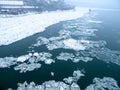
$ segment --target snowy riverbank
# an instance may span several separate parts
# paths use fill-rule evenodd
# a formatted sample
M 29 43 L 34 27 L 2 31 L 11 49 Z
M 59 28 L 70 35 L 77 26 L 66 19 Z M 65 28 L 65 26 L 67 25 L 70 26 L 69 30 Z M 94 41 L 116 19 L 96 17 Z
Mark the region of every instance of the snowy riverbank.
M 75 19 L 81 17 L 86 13 L 88 12 L 88 9 L 86 8 L 76 8 L 75 10 L 63 11 L 46 12 L 41 14 L 30 14 L 25 16 L 13 17 L 6 18 L 0 17 L 0 46 L 3 45 L 8 45 L 12 43 L 27 37 L 37 33 L 40 32 L 44 31 L 46 27 L 50 26 L 51 25 L 59 22 L 62 21 L 70 20 Z

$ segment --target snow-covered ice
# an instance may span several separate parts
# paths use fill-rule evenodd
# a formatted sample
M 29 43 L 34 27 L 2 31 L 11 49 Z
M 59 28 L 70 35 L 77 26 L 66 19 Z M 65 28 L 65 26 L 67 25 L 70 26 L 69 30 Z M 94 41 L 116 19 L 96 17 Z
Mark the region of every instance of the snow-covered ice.
M 83 8 L 78 8 L 80 9 L 65 11 L 59 11 L 49 12 L 45 12 L 41 14 L 32 14 L 24 16 L 15 17 L 9 18 L 11 17 L 5 18 L 0 18 L 0 45 L 8 45 L 12 43 L 27 37 L 36 33 L 44 31 L 46 27 L 47 27 L 53 24 L 57 23 L 61 21 L 64 21 L 78 18 L 82 16 L 89 11 L 87 10 L 89 9 Z

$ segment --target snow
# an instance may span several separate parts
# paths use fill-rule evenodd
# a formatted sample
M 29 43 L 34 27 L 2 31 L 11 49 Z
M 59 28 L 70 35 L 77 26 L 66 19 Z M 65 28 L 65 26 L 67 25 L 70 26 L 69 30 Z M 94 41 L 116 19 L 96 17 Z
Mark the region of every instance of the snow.
M 59 11 L 49 12 L 45 12 L 41 14 L 32 14 L 24 16 L 14 17 L 2 18 L 1 16 L 0 21 L 0 45 L 8 45 L 12 43 L 27 37 L 31 35 L 35 34 L 39 32 L 43 32 L 45 29 L 47 27 L 53 24 L 57 23 L 61 21 L 64 21 L 74 19 L 81 17 L 86 13 L 88 12 L 88 9 L 84 8 L 78 8 L 80 9 L 65 11 Z

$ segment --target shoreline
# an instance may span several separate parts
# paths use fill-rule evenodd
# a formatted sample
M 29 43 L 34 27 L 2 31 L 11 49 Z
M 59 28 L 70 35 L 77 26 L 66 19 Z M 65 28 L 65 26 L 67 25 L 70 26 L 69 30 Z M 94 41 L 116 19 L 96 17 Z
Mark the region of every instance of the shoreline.
M 24 16 L 15 17 L 9 18 L 0 18 L 0 46 L 3 45 L 8 45 L 20 40 L 24 39 L 25 38 L 40 32 L 43 32 L 47 27 L 60 22 L 63 21 L 75 19 L 82 17 L 84 14 L 88 12 L 88 8 L 76 8 L 75 10 L 63 11 L 58 11 L 48 12 L 44 12 L 40 14 L 32 14 Z

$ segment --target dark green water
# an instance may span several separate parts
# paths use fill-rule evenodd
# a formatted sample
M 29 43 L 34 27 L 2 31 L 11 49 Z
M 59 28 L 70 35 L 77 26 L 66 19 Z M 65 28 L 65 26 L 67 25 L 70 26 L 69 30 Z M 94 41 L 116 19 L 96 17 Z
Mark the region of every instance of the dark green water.
M 17 71 L 14 71 L 12 67 L 7 69 L 0 69 L 0 90 L 4 90 L 8 88 L 17 88 L 17 83 L 24 83 L 22 82 L 26 81 L 30 82 L 33 81 L 38 84 L 41 84 L 46 81 L 51 80 L 62 81 L 64 77 L 72 76 L 73 71 L 79 69 L 81 70 L 82 68 L 85 72 L 85 77 L 82 77 L 78 82 L 82 90 L 84 90 L 86 87 L 87 86 L 92 83 L 92 80 L 96 77 L 100 78 L 105 77 L 110 77 L 114 78 L 118 83 L 120 87 L 120 66 L 110 63 L 108 64 L 102 61 L 103 60 L 98 60 L 95 58 L 94 57 L 94 61 L 86 63 L 82 62 L 76 63 L 74 63 L 70 61 L 64 62 L 66 61 L 60 61 L 56 60 L 56 63 L 49 65 L 42 64 L 42 66 L 40 69 L 34 70 L 34 71 L 21 74 Z M 93 18 L 93 20 L 96 19 L 104 22 L 98 25 L 94 25 L 93 27 L 97 28 L 99 31 L 96 32 L 96 36 L 89 39 L 94 40 L 104 40 L 107 42 L 107 46 L 106 47 L 113 50 L 117 50 L 120 51 L 120 45 L 118 42 L 120 39 L 120 24 L 119 26 L 120 20 L 120 11 L 95 11 L 93 12 L 98 14 Z M 26 54 L 28 54 L 28 51 L 31 51 L 32 49 L 27 48 L 32 44 L 36 42 L 36 40 L 39 36 L 48 37 L 57 36 L 58 34 L 58 32 L 66 22 L 60 22 L 60 23 L 53 25 L 47 28 L 46 27 L 46 31 L 34 35 L 19 41 L 7 46 L 1 46 L 0 49 L 0 57 L 11 56 L 18 56 Z M 54 58 L 61 52 L 75 52 L 72 50 L 59 49 L 50 51 L 44 46 L 41 46 L 33 49 L 38 52 L 42 52 L 43 51 L 52 53 Z M 56 76 L 52 76 L 51 77 L 50 72 L 54 72 Z M 82 20 L 84 17 L 81 18 L 81 19 Z

